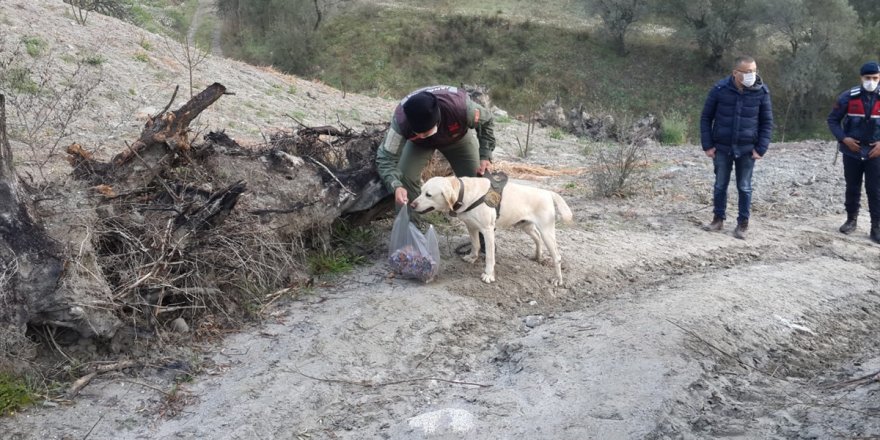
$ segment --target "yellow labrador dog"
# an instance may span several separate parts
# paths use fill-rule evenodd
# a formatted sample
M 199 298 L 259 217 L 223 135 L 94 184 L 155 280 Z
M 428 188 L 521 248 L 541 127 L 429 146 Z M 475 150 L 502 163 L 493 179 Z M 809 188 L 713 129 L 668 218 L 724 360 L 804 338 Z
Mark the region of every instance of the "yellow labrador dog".
M 496 227 L 521 229 L 532 238 L 536 246 L 534 258 L 540 262 L 542 253 L 541 241 L 547 247 L 555 267 L 556 277 L 552 283 L 557 286 L 563 284 L 561 261 L 555 234 L 556 214 L 558 210 L 561 219 L 567 223 L 572 221 L 572 212 L 562 197 L 555 192 L 509 182 L 504 186 L 499 211 L 483 202 L 483 197 L 490 193 L 491 183 L 487 177 L 433 177 L 423 184 L 420 195 L 411 203 L 412 208 L 419 213 L 434 211 L 450 213 L 459 217 L 467 227 L 472 245 L 471 253 L 462 258 L 471 264 L 478 259 L 480 247 L 479 233 L 484 234 L 486 247 L 485 268 L 481 278 L 486 283 L 495 282 L 495 238 L 494 231 Z

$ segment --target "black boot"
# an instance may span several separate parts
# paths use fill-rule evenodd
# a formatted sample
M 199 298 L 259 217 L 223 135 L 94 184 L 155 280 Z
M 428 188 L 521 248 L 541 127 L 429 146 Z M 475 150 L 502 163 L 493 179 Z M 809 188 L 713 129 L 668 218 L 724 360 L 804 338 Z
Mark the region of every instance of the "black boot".
M 857 221 L 858 213 L 850 213 L 847 215 L 847 219 L 844 224 L 840 226 L 839 230 L 841 233 L 848 234 L 852 233 L 857 227 Z
M 734 231 L 734 236 L 739 239 L 746 239 L 747 235 L 749 221 L 747 220 L 749 219 L 739 220 L 737 226 Z
M 880 219 L 872 219 L 871 226 L 870 234 L 870 238 L 875 242 L 880 243 Z
M 708 225 L 704 226 L 704 230 L 715 232 L 720 231 L 723 227 L 724 219 L 718 215 L 714 215 L 712 222 Z

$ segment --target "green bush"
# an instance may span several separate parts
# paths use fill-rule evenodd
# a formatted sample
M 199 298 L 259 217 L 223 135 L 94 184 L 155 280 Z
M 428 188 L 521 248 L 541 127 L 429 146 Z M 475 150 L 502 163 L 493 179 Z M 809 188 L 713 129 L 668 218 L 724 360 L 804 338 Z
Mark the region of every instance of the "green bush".
M 13 414 L 19 410 L 34 403 L 36 399 L 36 395 L 32 387 L 25 378 L 18 377 L 5 373 L 0 373 L 0 416 Z
M 662 144 L 671 145 L 681 145 L 686 143 L 688 139 L 688 131 L 689 123 L 686 117 L 680 113 L 676 112 L 673 112 L 663 115 L 661 122 L 661 128 L 660 139 Z

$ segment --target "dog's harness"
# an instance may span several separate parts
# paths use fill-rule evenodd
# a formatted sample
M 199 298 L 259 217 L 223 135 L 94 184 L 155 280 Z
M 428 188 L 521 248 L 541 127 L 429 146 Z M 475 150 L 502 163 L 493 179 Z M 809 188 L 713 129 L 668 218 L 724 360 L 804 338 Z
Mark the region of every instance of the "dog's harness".
M 477 199 L 463 211 L 457 212 L 463 206 L 464 188 L 462 179 L 458 178 L 460 188 L 457 201 L 453 205 L 450 215 L 454 217 L 469 211 L 484 203 L 488 206 L 496 210 L 496 216 L 500 215 L 500 205 L 502 198 L 503 189 L 508 180 L 508 176 L 504 173 L 488 173 L 485 177 L 490 180 L 490 188 L 487 193 Z

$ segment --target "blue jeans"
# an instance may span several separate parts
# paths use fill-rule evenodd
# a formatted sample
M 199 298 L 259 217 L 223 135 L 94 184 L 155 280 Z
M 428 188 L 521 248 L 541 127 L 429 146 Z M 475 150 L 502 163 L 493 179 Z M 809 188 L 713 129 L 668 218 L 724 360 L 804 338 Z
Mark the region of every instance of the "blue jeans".
M 739 211 L 737 221 L 749 220 L 752 191 L 751 182 L 755 161 L 750 154 L 736 158 L 731 154 L 726 154 L 716 150 L 714 161 L 715 182 L 714 187 L 714 214 L 722 219 L 726 218 L 727 195 L 732 169 L 735 168 L 736 182 L 738 193 L 738 205 Z

